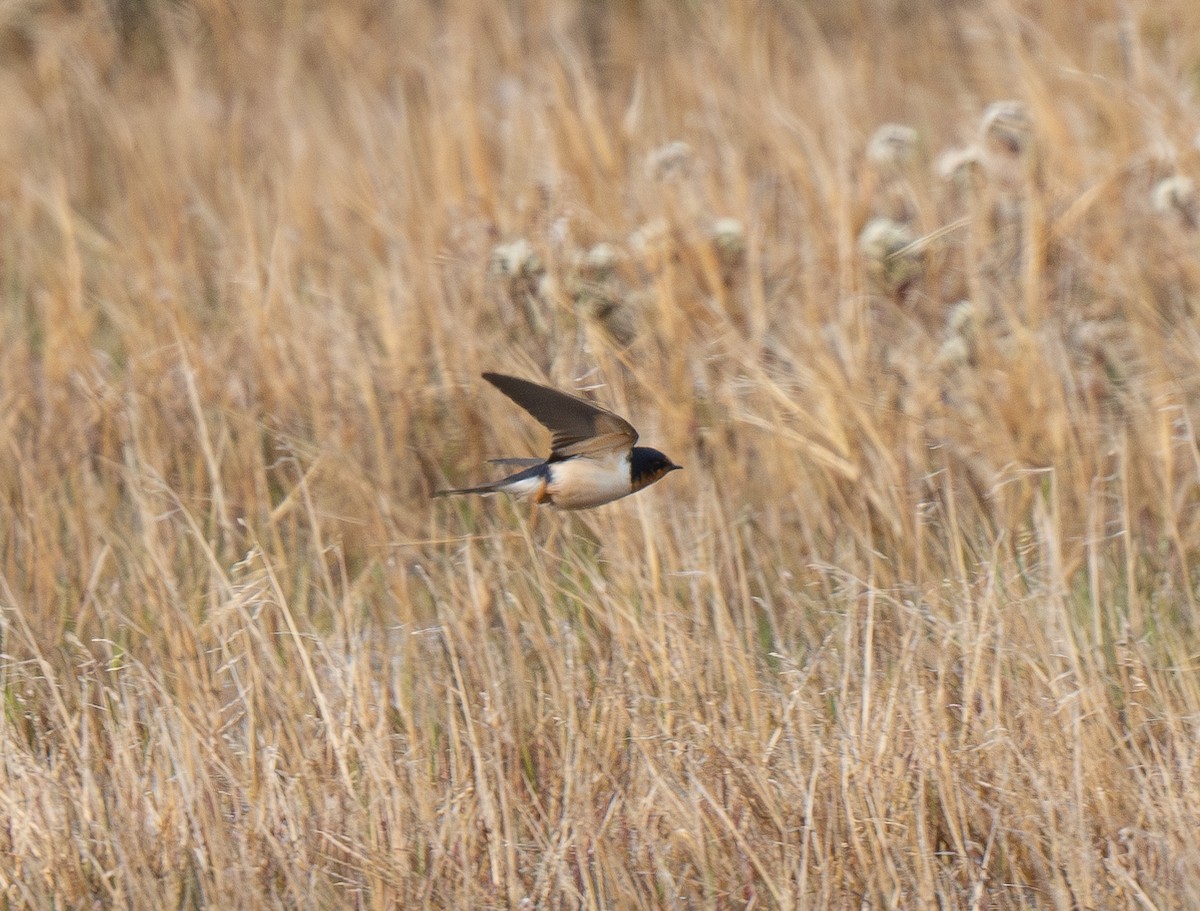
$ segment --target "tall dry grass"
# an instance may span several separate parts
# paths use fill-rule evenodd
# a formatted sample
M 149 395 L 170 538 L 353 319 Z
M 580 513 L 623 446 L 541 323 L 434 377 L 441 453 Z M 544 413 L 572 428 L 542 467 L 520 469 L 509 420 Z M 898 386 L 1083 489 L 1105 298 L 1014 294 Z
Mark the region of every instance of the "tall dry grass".
M 1200 906 L 1200 693 L 1196 600 L 1200 313 L 1199 13 L 1191 0 L 793 3 L 179 3 L 10 3 L 0 14 L 0 423 L 0 893 L 4 907 L 453 908 L 1187 908 Z M 539 452 L 545 437 L 477 376 L 489 368 L 595 390 L 687 469 L 637 497 L 586 514 L 541 516 L 502 500 L 429 501 L 432 488 L 480 478 L 486 457 Z

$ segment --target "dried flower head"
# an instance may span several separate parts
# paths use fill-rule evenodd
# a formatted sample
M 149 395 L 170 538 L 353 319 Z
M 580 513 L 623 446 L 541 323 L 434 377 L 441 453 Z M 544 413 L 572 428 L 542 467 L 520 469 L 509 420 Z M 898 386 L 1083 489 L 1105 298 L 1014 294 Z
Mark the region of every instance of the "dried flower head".
M 628 239 L 628 246 L 641 261 L 644 266 L 653 271 L 661 266 L 670 249 L 671 241 L 671 232 L 665 219 L 655 219 L 646 223 L 631 233 Z
M 887 293 L 901 292 L 923 273 L 923 255 L 916 242 L 917 238 L 907 225 L 889 218 L 878 217 L 870 220 L 860 233 L 858 240 L 858 249 L 866 264 L 868 276 L 879 288 Z
M 866 149 L 866 155 L 869 162 L 882 171 L 892 171 L 901 169 L 910 163 L 915 156 L 918 140 L 918 132 L 913 128 L 904 124 L 892 123 L 885 123 L 877 129 L 868 142 Z
M 510 321 L 514 313 L 520 313 L 537 332 L 545 332 L 548 326 L 544 312 L 549 280 L 541 259 L 527 240 L 520 238 L 510 243 L 496 245 L 492 250 L 489 262 L 488 274 L 499 294 L 498 300 L 503 318 Z
M 522 237 L 510 243 L 496 245 L 491 252 L 489 270 L 495 275 L 509 279 L 536 277 L 544 271 L 541 260 L 529 242 Z
M 600 242 L 577 256 L 573 272 L 567 284 L 578 315 L 584 320 L 597 325 L 619 344 L 628 344 L 634 337 L 634 319 L 625 304 L 630 291 L 617 270 L 623 257 L 619 248 L 609 243 Z
M 1176 220 L 1185 227 L 1196 228 L 1200 221 L 1200 198 L 1197 193 L 1195 182 L 1189 177 L 1182 175 L 1172 175 L 1158 181 L 1151 190 L 1151 205 L 1154 211 L 1161 216 Z
M 645 165 L 647 176 L 659 181 L 688 176 L 690 172 L 694 157 L 692 147 L 684 141 L 674 140 L 654 150 L 647 155 Z
M 972 353 L 970 345 L 966 339 L 958 335 L 951 335 L 943 341 L 935 357 L 935 364 L 939 369 L 948 370 L 969 365 Z
M 991 154 L 1001 154 L 1013 157 L 1026 153 L 1032 148 L 1033 132 L 1033 125 L 1026 103 L 1013 100 L 995 101 L 987 107 L 981 120 L 980 131 L 980 140 L 987 152 Z
M 724 265 L 733 265 L 741 261 L 745 253 L 746 245 L 745 229 L 741 221 L 732 217 L 724 217 L 716 220 L 711 225 L 710 232 L 714 245 L 721 260 Z
M 973 338 L 977 330 L 978 322 L 978 309 L 971 300 L 961 300 L 951 308 L 947 318 L 947 333 L 969 339 Z
M 579 270 L 582 276 L 593 281 L 605 280 L 615 269 L 621 257 L 616 247 L 611 244 L 602 242 L 590 247 L 583 256 L 579 264 Z
M 971 300 L 964 300 L 955 304 L 947 314 L 945 337 L 935 358 L 937 366 L 946 369 L 970 364 L 974 360 L 978 321 L 978 310 Z
M 971 180 L 973 176 L 981 172 L 983 165 L 983 159 L 982 150 L 976 145 L 952 148 L 945 151 L 938 157 L 935 165 L 937 175 L 943 180 L 958 184 L 964 183 Z

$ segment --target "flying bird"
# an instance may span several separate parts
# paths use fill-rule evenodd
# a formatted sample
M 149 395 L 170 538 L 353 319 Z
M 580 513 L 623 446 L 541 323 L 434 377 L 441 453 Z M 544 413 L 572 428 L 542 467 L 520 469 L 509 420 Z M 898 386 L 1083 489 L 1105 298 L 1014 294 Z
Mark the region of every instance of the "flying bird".
M 521 471 L 494 482 L 471 488 L 436 491 L 435 496 L 504 492 L 566 510 L 588 509 L 611 502 L 649 486 L 670 472 L 681 468 L 657 449 L 635 446 L 639 432 L 625 419 L 584 399 L 516 377 L 488 372 L 481 375 L 552 432 L 551 453 L 547 459 L 495 459 L 494 463 L 522 467 Z

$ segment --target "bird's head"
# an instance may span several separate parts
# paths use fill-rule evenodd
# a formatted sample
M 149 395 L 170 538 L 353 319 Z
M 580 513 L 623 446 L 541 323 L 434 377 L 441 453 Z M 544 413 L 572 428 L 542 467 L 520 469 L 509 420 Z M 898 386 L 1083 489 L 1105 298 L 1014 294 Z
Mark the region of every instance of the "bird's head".
M 672 471 L 681 469 L 682 466 L 675 464 L 661 452 L 655 449 L 647 447 L 633 447 L 630 464 L 631 481 L 635 490 L 639 490 L 657 481 Z

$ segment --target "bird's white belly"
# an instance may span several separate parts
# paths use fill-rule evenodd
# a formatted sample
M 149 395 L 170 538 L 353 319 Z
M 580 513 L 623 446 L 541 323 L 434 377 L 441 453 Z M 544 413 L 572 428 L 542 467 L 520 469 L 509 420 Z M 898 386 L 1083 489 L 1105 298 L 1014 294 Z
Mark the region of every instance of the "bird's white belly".
M 546 491 L 551 501 L 557 508 L 569 510 L 590 508 L 607 503 L 631 493 L 630 455 L 627 451 L 601 460 L 585 457 L 565 460 L 551 464 L 551 479 Z

